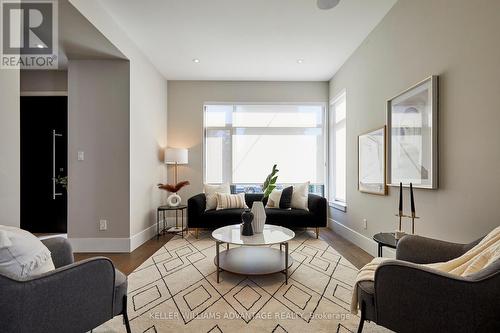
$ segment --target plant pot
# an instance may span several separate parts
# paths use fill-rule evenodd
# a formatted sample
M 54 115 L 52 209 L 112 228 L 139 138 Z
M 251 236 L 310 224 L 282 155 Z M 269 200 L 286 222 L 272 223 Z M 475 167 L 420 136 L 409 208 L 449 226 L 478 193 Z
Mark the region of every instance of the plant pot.
M 252 226 L 252 222 L 254 217 L 253 213 L 249 210 L 247 209 L 242 213 L 241 218 L 243 223 L 242 230 L 241 232 L 243 236 L 251 236 L 254 234 Z
M 266 215 L 264 205 L 262 201 L 254 201 L 252 207 L 251 212 L 252 212 L 254 216 L 252 224 L 253 229 L 254 233 L 262 233 L 263 231 L 266 219 Z

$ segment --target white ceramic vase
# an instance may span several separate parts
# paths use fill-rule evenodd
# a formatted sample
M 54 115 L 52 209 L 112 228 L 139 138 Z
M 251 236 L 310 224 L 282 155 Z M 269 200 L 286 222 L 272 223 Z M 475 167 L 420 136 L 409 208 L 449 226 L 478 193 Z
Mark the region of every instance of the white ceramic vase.
M 264 206 L 262 201 L 254 201 L 251 210 L 252 214 L 253 212 L 254 218 L 252 224 L 253 232 L 256 233 L 262 233 L 263 231 L 266 219 L 266 215 Z
M 181 197 L 176 193 L 172 193 L 167 199 L 167 205 L 171 206 L 172 207 L 176 207 L 180 205 L 181 201 Z

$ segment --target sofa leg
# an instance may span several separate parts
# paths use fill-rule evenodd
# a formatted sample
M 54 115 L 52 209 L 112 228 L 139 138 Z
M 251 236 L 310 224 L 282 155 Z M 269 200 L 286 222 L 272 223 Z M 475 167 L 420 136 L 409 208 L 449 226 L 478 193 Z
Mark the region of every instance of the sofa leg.
M 319 227 L 314 228 L 317 230 L 315 230 L 316 234 L 316 239 L 320 238 L 319 237 Z
M 362 333 L 363 328 L 365 319 L 365 305 L 363 300 L 360 305 L 360 312 L 361 310 L 360 321 L 358 327 L 357 333 Z
M 198 239 L 199 237 L 199 228 L 195 228 L 195 238 Z
M 124 323 L 125 324 L 127 333 L 131 333 L 131 330 L 128 317 L 127 308 L 127 295 L 125 295 L 123 299 L 123 307 L 122 311 Z

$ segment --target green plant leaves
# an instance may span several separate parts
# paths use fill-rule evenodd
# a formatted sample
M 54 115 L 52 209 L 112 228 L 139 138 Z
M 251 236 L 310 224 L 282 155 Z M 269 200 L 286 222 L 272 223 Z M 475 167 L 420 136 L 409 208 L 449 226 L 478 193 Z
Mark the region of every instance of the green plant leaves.
M 271 173 L 267 176 L 262 187 L 264 195 L 262 199 L 267 198 L 276 187 L 276 183 L 278 178 L 278 176 L 276 175 L 279 171 L 276 164 L 275 164 L 272 169 Z

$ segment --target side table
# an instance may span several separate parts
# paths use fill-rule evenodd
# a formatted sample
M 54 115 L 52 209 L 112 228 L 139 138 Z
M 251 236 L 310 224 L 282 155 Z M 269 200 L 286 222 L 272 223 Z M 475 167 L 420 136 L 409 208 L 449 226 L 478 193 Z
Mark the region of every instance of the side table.
M 184 212 L 187 208 L 187 205 L 180 205 L 175 207 L 167 205 L 162 205 L 157 208 L 157 240 L 161 233 L 166 233 L 164 232 L 180 234 L 183 239 L 184 233 L 185 229 L 184 224 Z M 166 230 L 166 212 L 175 210 L 175 227 L 172 227 Z M 179 227 L 178 218 L 178 214 L 179 210 L 181 213 L 181 227 Z M 163 222 L 163 228 L 160 233 L 160 215 L 162 216 Z
M 373 236 L 373 240 L 378 243 L 378 257 L 382 257 L 382 251 L 384 246 L 391 248 L 396 249 L 398 241 L 395 237 L 395 233 L 378 233 Z

